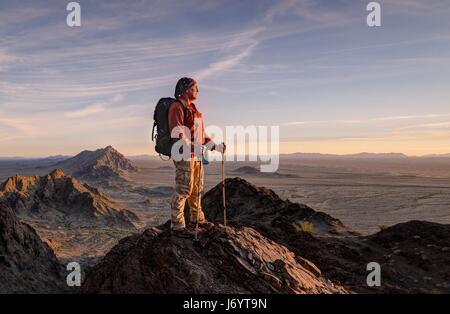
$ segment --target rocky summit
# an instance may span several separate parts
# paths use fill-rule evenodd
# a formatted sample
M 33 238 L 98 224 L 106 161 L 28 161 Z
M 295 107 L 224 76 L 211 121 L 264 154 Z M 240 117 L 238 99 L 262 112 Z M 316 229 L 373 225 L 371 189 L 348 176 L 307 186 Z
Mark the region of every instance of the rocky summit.
M 56 164 L 56 167 L 60 168 L 70 175 L 83 180 L 97 180 L 124 179 L 128 173 L 137 172 L 138 168 L 133 165 L 130 160 L 129 160 L 111 146 L 107 146 L 106 148 L 90 151 L 86 150 L 71 158 L 60 162 Z
M 314 225 L 314 230 L 324 235 L 339 235 L 352 234 L 353 232 L 338 220 L 325 213 L 316 211 L 305 205 L 283 200 L 272 190 L 262 187 L 258 187 L 241 178 L 238 177 L 234 178 L 227 178 L 225 181 L 226 195 L 227 217 L 228 221 L 236 225 L 253 226 L 260 230 L 275 231 L 274 226 L 280 225 L 285 232 L 295 233 L 298 230 L 304 228 L 309 225 Z M 218 185 L 206 193 L 202 200 L 202 205 L 205 210 L 208 220 L 216 222 L 223 222 L 222 184 Z
M 232 226 L 245 226 L 253 228 L 266 237 L 290 249 L 295 255 L 308 259 L 320 268 L 324 277 L 336 283 L 341 284 L 351 291 L 361 293 L 450 293 L 450 225 L 421 221 L 411 221 L 395 225 L 370 236 L 360 236 L 338 220 L 322 212 L 318 212 L 307 206 L 283 200 L 271 190 L 263 187 L 258 187 L 240 178 L 230 178 L 225 180 L 228 223 Z M 219 184 L 205 194 L 202 205 L 208 220 L 218 223 L 223 223 L 222 185 Z M 383 284 L 379 287 L 369 287 L 366 280 L 368 274 L 367 265 L 372 262 L 377 262 L 381 268 L 381 276 Z
M 27 218 L 40 218 L 53 222 L 66 223 L 78 225 L 97 225 L 114 226 L 126 228 L 134 228 L 133 221 L 137 221 L 138 217 L 130 211 L 121 209 L 118 205 L 97 189 L 90 186 L 64 174 L 61 169 L 57 169 L 44 176 L 34 176 L 30 177 L 17 175 L 9 178 L 0 186 L 0 202 L 12 208 L 20 217 Z
M 169 229 L 170 222 L 164 225 L 148 229 L 141 234 L 128 237 L 120 241 L 90 273 L 81 288 L 81 293 L 263 293 L 347 293 L 346 289 L 323 278 L 320 271 L 313 263 L 296 255 L 285 247 L 265 237 L 255 230 L 247 227 L 235 228 L 209 224 L 202 226 L 199 231 L 198 241 L 172 236 Z
M 48 293 L 61 292 L 66 285 L 63 268 L 58 262 L 52 250 L 39 237 L 33 228 L 26 224 L 19 221 L 12 209 L 0 203 L 0 293 Z

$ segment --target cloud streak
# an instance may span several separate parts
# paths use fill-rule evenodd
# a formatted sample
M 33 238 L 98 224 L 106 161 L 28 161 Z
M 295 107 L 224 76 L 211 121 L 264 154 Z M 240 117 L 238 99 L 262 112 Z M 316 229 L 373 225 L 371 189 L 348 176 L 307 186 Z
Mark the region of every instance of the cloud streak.
M 449 117 L 450 115 L 442 113 L 440 114 L 433 114 L 411 115 L 389 116 L 369 118 L 364 119 L 350 120 L 334 119 L 336 120 L 321 120 L 303 121 L 299 121 L 285 122 L 279 124 L 285 126 L 293 126 L 314 125 L 329 124 L 333 123 L 342 124 L 358 124 L 379 122 L 402 121 L 414 120 L 427 119 L 432 119 L 445 117 Z M 438 126 L 442 123 L 431 123 L 429 124 L 421 124 L 412 126 L 408 126 L 404 128 L 409 128 L 417 126 L 431 126 L 436 125 Z
M 67 112 L 65 114 L 66 117 L 73 118 L 77 118 L 89 116 L 100 113 L 106 110 L 106 104 L 104 103 L 97 103 L 79 110 Z
M 207 68 L 200 71 L 195 74 L 195 77 L 200 80 L 204 80 L 207 78 L 222 72 L 231 68 L 237 65 L 250 56 L 251 53 L 257 44 L 255 43 L 244 49 L 240 52 L 217 62 L 211 63 Z
M 395 116 L 391 116 L 375 118 L 372 120 L 377 121 L 392 121 L 405 120 L 409 120 L 424 119 L 437 118 L 449 116 L 449 114 L 428 114 L 424 115 L 413 115 Z

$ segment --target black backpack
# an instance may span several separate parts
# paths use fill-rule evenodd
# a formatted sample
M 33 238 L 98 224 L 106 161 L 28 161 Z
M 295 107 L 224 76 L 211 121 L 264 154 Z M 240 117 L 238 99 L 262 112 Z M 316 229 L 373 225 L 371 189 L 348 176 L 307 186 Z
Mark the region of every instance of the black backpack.
M 161 155 L 171 157 L 171 153 L 172 145 L 178 140 L 172 138 L 170 133 L 168 117 L 170 106 L 175 102 L 179 102 L 176 99 L 167 97 L 169 98 L 161 98 L 158 102 L 155 109 L 153 118 L 154 122 L 152 130 L 152 141 L 156 141 L 155 150 Z M 183 106 L 184 110 L 184 119 L 186 122 L 186 117 L 188 113 L 188 109 Z M 156 126 L 157 134 L 154 133 Z

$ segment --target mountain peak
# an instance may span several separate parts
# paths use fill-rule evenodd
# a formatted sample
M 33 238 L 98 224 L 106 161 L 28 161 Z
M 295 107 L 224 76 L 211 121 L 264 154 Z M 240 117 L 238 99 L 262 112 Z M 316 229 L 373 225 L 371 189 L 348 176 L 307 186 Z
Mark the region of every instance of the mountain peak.
M 109 146 L 92 151 L 84 151 L 73 157 L 57 164 L 57 166 L 64 170 L 67 173 L 73 176 L 84 180 L 99 179 L 106 180 L 111 178 L 116 179 L 123 179 L 129 172 L 137 172 L 138 168 L 133 165 L 127 158 L 110 145 Z
M 110 145 L 109 145 L 103 149 L 101 149 L 107 153 L 118 153 L 120 154 L 117 150 Z
M 35 184 L 38 177 L 36 176 L 32 177 L 28 177 L 17 174 L 15 175 L 10 177 L 0 185 L 0 197 L 2 193 L 13 192 L 23 192 L 25 191 Z
M 100 225 L 117 226 L 129 229 L 134 229 L 133 221 L 138 221 L 138 217 L 133 213 L 127 210 L 123 209 L 116 203 L 103 194 L 97 189 L 81 182 L 74 178 L 65 175 L 61 169 L 55 169 L 46 176 L 36 177 L 16 176 L 8 178 L 0 188 L 0 202 L 5 204 L 25 217 L 42 218 L 57 222 L 61 222 L 67 220 L 80 222 L 84 225 Z
M 237 228 L 250 227 L 269 239 L 284 246 L 298 257 L 309 260 L 320 269 L 324 277 L 341 284 L 346 288 L 354 292 L 373 293 L 374 290 L 366 285 L 366 274 L 359 271 L 378 256 L 390 256 L 389 261 L 382 264 L 385 271 L 383 287 L 377 288 L 379 292 L 392 293 L 423 293 L 431 290 L 446 279 L 445 274 L 449 274 L 450 256 L 447 251 L 450 246 L 450 225 L 446 225 L 420 221 L 412 221 L 387 228 L 373 235 L 365 236 L 357 234 L 337 219 L 325 213 L 312 209 L 306 205 L 283 200 L 271 190 L 263 187 L 258 187 L 240 178 L 227 178 L 225 181 L 227 218 L 228 226 Z M 222 185 L 218 184 L 204 195 L 202 204 L 207 220 L 216 223 L 223 223 Z M 402 254 L 393 254 L 393 243 Z M 450 286 L 443 286 L 439 289 L 444 293 L 449 290 Z M 427 284 L 421 280 L 424 276 L 432 278 Z M 416 258 L 418 252 L 422 253 L 420 258 Z
M 289 222 L 282 228 L 287 232 L 295 233 L 296 229 L 294 223 L 308 222 L 315 225 L 315 230 L 321 234 L 325 235 L 336 234 L 350 234 L 354 231 L 344 225 L 341 221 L 325 213 L 317 211 L 303 204 L 294 203 L 288 200 L 281 199 L 273 190 L 263 187 L 258 187 L 247 181 L 238 177 L 225 179 L 227 214 L 227 218 L 230 224 L 236 223 L 240 225 L 247 225 L 257 228 L 263 225 L 271 225 L 276 222 L 284 221 Z M 203 207 L 208 209 L 205 213 L 207 220 L 219 223 L 223 223 L 222 187 L 221 182 L 204 195 L 202 202 Z
M 51 178 L 56 179 L 62 178 L 66 176 L 65 175 L 63 171 L 59 168 L 57 168 L 53 170 L 49 175 Z
M 255 230 L 247 227 L 239 228 L 218 226 L 211 223 L 200 228 L 198 242 L 193 243 L 192 239 L 184 239 L 173 236 L 170 231 L 169 222 L 164 225 L 148 229 L 142 233 L 121 240 L 90 273 L 81 287 L 81 293 L 255 293 L 347 293 L 346 289 L 323 278 L 319 269 L 310 261 L 297 257 L 284 246 L 268 239 Z

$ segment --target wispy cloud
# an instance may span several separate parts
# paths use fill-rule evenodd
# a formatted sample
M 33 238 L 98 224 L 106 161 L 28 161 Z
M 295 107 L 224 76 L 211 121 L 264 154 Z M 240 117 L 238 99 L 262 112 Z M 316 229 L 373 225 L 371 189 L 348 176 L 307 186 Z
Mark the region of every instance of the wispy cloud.
M 204 80 L 204 79 L 221 72 L 235 66 L 247 58 L 255 47 L 256 43 L 247 47 L 242 51 L 236 54 L 229 56 L 226 58 L 217 62 L 211 63 L 207 68 L 200 71 L 195 74 L 195 77 L 200 80 Z
M 280 125 L 285 126 L 301 126 L 306 125 L 323 124 L 328 122 L 326 121 L 294 121 L 290 122 L 286 122 L 280 123 Z
M 301 126 L 306 125 L 304 126 L 311 125 L 319 125 L 340 124 L 359 124 L 364 123 L 364 120 L 348 120 L 339 119 L 335 120 L 329 120 L 309 121 L 301 121 L 285 122 L 280 124 L 280 125 L 285 126 Z
M 90 106 L 83 108 L 82 109 L 68 112 L 65 113 L 65 116 L 71 118 L 77 118 L 89 116 L 95 114 L 102 112 L 106 110 L 106 104 L 104 103 L 97 103 Z
M 290 27 L 288 31 L 281 29 L 273 28 L 275 18 L 291 15 L 302 17 L 308 20 L 312 20 L 329 25 L 329 24 L 348 23 L 349 19 L 346 13 L 338 13 L 332 10 L 325 9 L 313 1 L 309 0 L 282 0 L 277 2 L 268 9 L 263 19 L 256 24 L 256 26 L 235 36 L 229 43 L 225 50 L 236 46 L 247 45 L 237 53 L 229 55 L 222 60 L 210 64 L 206 69 L 196 72 L 196 76 L 203 79 L 213 75 L 233 68 L 237 68 L 236 72 L 247 73 L 250 72 L 244 72 L 235 66 L 245 60 L 262 41 L 287 36 L 294 33 L 307 32 L 309 28 L 301 29 L 297 27 Z M 313 29 L 318 28 L 315 25 Z
M 56 111 L 36 113 L 32 115 L 25 113 L 5 113 L 0 112 L 0 136 L 5 141 L 17 140 L 18 142 L 25 141 L 34 140 L 38 138 L 43 140 L 43 145 L 55 138 L 61 139 L 78 137 L 84 134 L 90 134 L 94 137 L 101 137 L 110 138 L 112 132 L 116 131 L 119 124 L 122 133 L 131 128 L 142 128 L 149 124 L 150 108 L 145 104 L 106 108 L 105 104 L 99 103 L 79 110 L 75 110 L 71 112 L 60 112 Z M 79 118 L 75 122 L 74 118 Z
M 111 101 L 115 103 L 118 102 L 119 102 L 125 99 L 124 95 L 120 94 L 118 94 L 114 96 L 111 100 Z
M 16 56 L 10 53 L 3 49 L 0 49 L 0 71 L 4 71 L 15 64 L 21 60 Z
M 449 10 L 448 1 L 444 0 L 439 0 L 429 1 L 425 2 L 420 0 L 384 0 L 382 5 L 386 5 L 390 10 L 385 13 L 392 14 L 405 14 L 405 11 L 409 13 L 418 14 L 416 13 L 425 14 L 435 14 L 437 10 L 444 12 Z
M 97 102 L 93 104 L 77 110 L 66 112 L 64 115 L 69 118 L 76 118 L 85 117 L 97 114 L 106 111 L 109 103 L 103 102 Z M 123 101 L 126 97 L 122 94 L 116 94 L 108 101 L 110 104 L 114 104 Z
M 439 119 L 450 116 L 450 114 L 423 114 L 419 115 L 413 115 L 391 116 L 359 119 L 355 120 L 343 120 L 337 119 L 333 120 L 307 121 L 301 121 L 282 123 L 281 126 L 288 127 L 307 127 L 309 131 L 300 136 L 298 135 L 282 140 L 299 141 L 336 142 L 352 142 L 365 141 L 368 143 L 375 141 L 386 141 L 386 143 L 396 141 L 401 142 L 422 141 L 426 142 L 441 141 L 445 141 L 449 139 L 450 131 L 450 122 L 446 121 L 439 121 L 431 123 L 427 123 L 411 124 L 411 121 L 435 119 Z
M 188 58 L 201 60 L 205 53 L 216 52 L 224 52 L 225 57 L 211 63 L 204 68 L 196 70 L 200 79 L 210 77 L 231 68 L 246 59 L 250 55 L 257 43 L 248 43 L 256 30 L 245 30 L 237 33 L 211 34 L 203 36 L 189 36 L 175 39 L 171 38 L 144 43 L 134 41 L 123 43 L 92 44 L 87 47 L 61 48 L 50 51 L 27 53 L 20 53 L 19 57 L 25 61 L 14 75 L 15 80 L 6 80 L 2 77 L 0 93 L 7 103 L 47 103 L 51 102 L 62 103 L 72 99 L 132 92 L 146 90 L 172 84 L 179 75 L 180 70 L 185 69 L 189 66 Z M 158 74 L 148 76 L 153 72 Z
M 427 114 L 423 115 L 411 115 L 395 116 L 391 116 L 375 118 L 372 120 L 377 121 L 387 121 L 406 120 L 426 119 L 432 118 L 436 118 L 449 116 L 449 114 Z
M 415 120 L 426 119 L 432 119 L 445 117 L 449 117 L 450 114 L 443 113 L 439 114 L 432 114 L 410 115 L 389 116 L 369 118 L 359 119 L 349 119 L 319 120 L 301 121 L 285 122 L 279 124 L 285 126 L 294 126 L 327 124 L 355 124 L 374 123 L 378 122 L 401 121 Z M 424 127 L 431 126 L 436 126 L 445 125 L 449 122 L 439 122 L 437 123 L 419 124 L 411 126 L 406 126 L 402 128 Z
M 337 8 L 332 9 L 325 6 L 320 1 L 308 0 L 282 0 L 268 10 L 265 17 L 265 21 L 271 23 L 278 17 L 288 15 L 300 17 L 308 21 L 312 21 L 322 23 L 335 23 L 349 18 L 349 10 L 345 10 Z
M 408 130 L 415 129 L 426 129 L 430 130 L 441 129 L 450 129 L 450 123 L 449 121 L 445 121 L 443 122 L 429 123 L 421 124 L 417 124 L 405 126 L 397 128 L 398 131 Z
M 3 136 L 6 138 L 13 138 L 18 136 L 22 136 L 27 137 L 32 136 L 36 131 L 36 127 L 32 124 L 29 123 L 26 119 L 19 117 L 12 117 L 4 113 L 0 112 L 0 127 L 3 126 L 4 132 Z
M 269 90 L 268 95 L 275 97 L 278 97 L 282 95 L 278 92 L 276 91 L 270 91 Z

